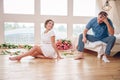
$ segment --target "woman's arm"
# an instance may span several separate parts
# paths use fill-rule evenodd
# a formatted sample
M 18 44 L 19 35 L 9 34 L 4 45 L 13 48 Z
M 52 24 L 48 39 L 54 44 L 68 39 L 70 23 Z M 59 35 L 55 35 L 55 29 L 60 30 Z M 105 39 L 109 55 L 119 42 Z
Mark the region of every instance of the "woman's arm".
M 55 42 L 55 36 L 52 36 L 51 39 L 52 45 L 57 54 L 57 58 L 58 58 L 62 59 L 56 47 Z

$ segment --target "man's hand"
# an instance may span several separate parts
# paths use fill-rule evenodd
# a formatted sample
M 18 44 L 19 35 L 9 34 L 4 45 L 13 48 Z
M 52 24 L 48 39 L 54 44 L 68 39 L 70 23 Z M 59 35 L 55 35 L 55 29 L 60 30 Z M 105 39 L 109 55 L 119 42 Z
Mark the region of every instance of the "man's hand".
M 107 25 L 108 31 L 110 35 L 114 35 L 114 30 L 110 24 L 107 18 L 108 17 L 104 17 L 103 22 Z
M 109 23 L 107 17 L 104 17 L 103 21 L 106 25 L 107 24 Z
M 88 31 L 88 29 L 86 27 L 85 30 L 83 32 L 83 37 L 82 42 L 87 43 L 87 40 L 86 35 Z
M 83 37 L 82 41 L 85 43 L 87 43 L 87 41 L 86 37 Z

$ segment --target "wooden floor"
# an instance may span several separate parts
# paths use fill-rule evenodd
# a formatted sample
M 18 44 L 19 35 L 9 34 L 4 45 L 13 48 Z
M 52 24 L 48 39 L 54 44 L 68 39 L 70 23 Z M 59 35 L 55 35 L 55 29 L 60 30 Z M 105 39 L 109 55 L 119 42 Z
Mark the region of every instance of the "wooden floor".
M 120 58 L 115 58 L 111 57 L 109 58 L 111 62 L 109 63 L 105 63 L 100 60 L 99 61 L 96 57 L 96 55 L 85 53 L 85 59 L 81 60 L 74 60 L 72 56 L 64 56 L 64 59 L 57 61 L 58 60 L 40 59 L 35 59 L 31 57 L 27 57 L 22 59 L 21 62 L 17 62 L 9 61 L 8 58 L 10 56 L 6 55 L 0 55 L 0 80 L 120 80 Z

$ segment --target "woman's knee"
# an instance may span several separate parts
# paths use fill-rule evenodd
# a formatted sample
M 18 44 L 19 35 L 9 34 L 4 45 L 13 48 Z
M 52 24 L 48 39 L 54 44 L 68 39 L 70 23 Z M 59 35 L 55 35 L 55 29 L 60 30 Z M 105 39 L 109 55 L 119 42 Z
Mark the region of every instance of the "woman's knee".
M 35 52 L 30 55 L 34 57 L 39 54 L 36 52 Z
M 36 51 L 38 48 L 38 46 L 36 45 L 33 47 Z
M 41 46 L 35 45 L 34 48 L 35 51 L 39 53 L 42 53 L 42 51 L 40 47 Z

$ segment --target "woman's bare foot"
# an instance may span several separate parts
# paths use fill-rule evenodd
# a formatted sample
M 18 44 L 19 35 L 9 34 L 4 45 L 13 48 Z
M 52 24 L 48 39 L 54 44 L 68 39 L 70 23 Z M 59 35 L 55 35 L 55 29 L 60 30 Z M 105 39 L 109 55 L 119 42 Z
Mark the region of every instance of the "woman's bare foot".
M 75 60 L 84 59 L 84 56 L 82 52 L 81 52 L 74 58 Z
M 14 61 L 20 61 L 21 59 L 22 58 L 15 56 L 17 57 L 9 57 L 9 60 Z

